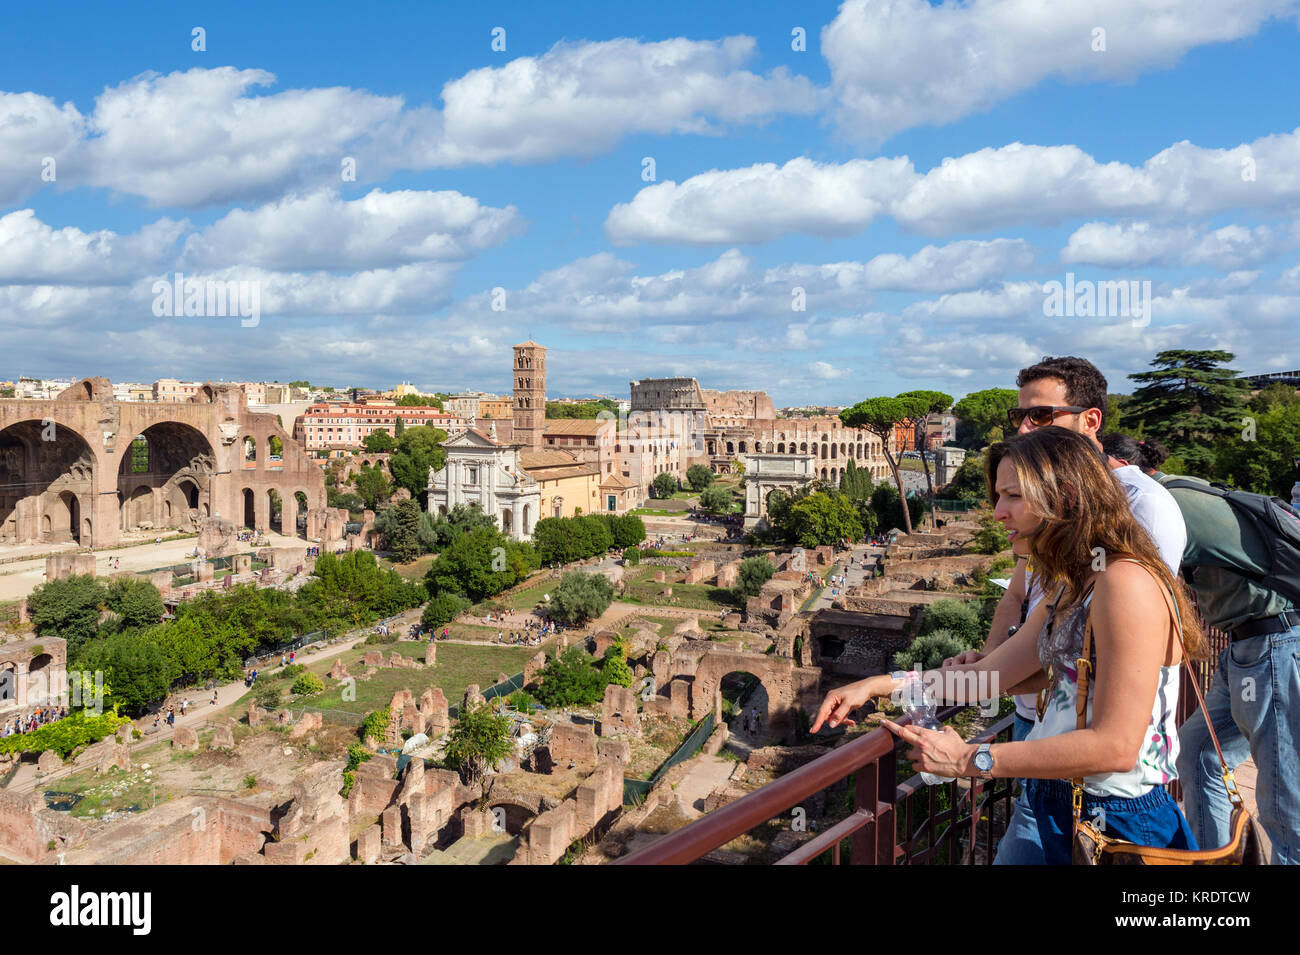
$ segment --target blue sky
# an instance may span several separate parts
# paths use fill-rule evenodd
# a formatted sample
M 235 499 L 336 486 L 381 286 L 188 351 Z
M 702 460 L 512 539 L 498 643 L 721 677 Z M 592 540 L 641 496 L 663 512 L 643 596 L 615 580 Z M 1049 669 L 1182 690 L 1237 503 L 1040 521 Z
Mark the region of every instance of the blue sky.
M 12 348 L 2 377 L 106 374 L 115 379 L 306 378 L 323 383 L 507 390 L 509 345 L 531 337 L 550 347 L 550 393 L 626 395 L 630 378 L 694 374 L 706 388 L 765 388 L 778 404 L 839 404 L 924 386 L 958 394 L 1012 382 L 1016 370 L 1045 354 L 1084 354 L 1104 369 L 1117 392 L 1162 348 L 1226 348 L 1247 373 L 1300 367 L 1300 233 L 1292 214 L 1300 197 L 1297 0 L 1098 0 L 1094 3 L 861 1 L 837 4 L 471 5 L 317 3 L 131 4 L 124 13 L 91 3 L 8 10 L 0 47 L 0 319 Z M 203 281 L 251 281 L 261 296 L 256 327 L 230 317 L 156 317 L 152 283 L 180 272 Z M 1044 314 L 1044 282 L 1150 282 L 1149 315 Z M 192 50 L 192 28 L 203 27 L 206 51 Z M 355 182 L 340 176 L 344 158 L 356 160 Z M 806 50 L 792 50 L 793 28 L 804 28 Z M 491 49 L 495 27 L 505 29 L 505 51 Z

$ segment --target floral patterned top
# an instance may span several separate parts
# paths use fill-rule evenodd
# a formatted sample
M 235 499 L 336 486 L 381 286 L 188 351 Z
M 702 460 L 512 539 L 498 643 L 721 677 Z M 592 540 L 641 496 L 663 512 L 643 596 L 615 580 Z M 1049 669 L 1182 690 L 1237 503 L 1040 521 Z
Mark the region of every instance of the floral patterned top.
M 1084 789 L 1095 796 L 1118 796 L 1130 798 L 1143 795 L 1156 786 L 1166 784 L 1177 778 L 1176 761 L 1179 751 L 1177 734 L 1174 722 L 1178 703 L 1179 664 L 1161 667 L 1147 733 L 1136 764 L 1129 772 L 1084 776 Z M 1045 711 L 1028 736 L 1028 740 L 1041 739 L 1077 730 L 1077 659 L 1081 654 L 1090 594 L 1083 603 L 1063 612 L 1052 626 L 1044 626 L 1038 640 L 1038 655 L 1044 669 L 1052 674 Z M 1093 695 L 1090 691 L 1086 725 L 1091 725 Z

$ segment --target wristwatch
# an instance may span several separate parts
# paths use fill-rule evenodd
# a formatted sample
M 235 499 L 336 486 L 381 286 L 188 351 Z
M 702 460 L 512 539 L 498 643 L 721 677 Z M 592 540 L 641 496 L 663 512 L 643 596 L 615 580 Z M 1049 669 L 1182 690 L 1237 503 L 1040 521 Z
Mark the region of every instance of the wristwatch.
M 987 781 L 993 778 L 992 772 L 994 761 L 991 752 L 991 743 L 980 744 L 974 757 L 974 764 L 980 779 Z

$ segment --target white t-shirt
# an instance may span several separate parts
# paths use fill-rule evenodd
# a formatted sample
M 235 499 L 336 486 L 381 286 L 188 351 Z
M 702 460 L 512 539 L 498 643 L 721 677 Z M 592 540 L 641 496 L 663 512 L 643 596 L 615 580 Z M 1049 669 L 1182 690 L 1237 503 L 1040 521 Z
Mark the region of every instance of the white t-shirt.
M 1147 530 L 1164 561 L 1174 575 L 1178 574 L 1186 544 L 1187 534 L 1181 511 L 1169 491 L 1134 465 L 1127 465 L 1110 471 L 1125 492 L 1132 513 L 1139 523 Z M 1036 721 L 1037 694 L 1015 695 L 1017 713 L 1024 719 Z M 1043 596 L 1027 568 L 1026 583 L 1030 614 Z

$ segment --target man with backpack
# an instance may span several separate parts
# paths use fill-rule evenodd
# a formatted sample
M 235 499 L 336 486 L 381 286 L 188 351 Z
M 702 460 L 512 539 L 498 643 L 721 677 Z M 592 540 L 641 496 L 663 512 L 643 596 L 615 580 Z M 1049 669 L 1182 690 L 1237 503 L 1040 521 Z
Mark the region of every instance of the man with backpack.
M 1205 701 L 1226 761 L 1232 769 L 1251 756 L 1258 771 L 1256 794 L 1257 818 L 1272 843 L 1272 864 L 1300 864 L 1300 610 L 1300 515 L 1282 500 L 1212 484 L 1199 479 L 1158 473 L 1154 475 L 1174 497 L 1184 516 L 1188 537 L 1182 565 L 1184 578 L 1195 593 L 1205 622 L 1230 634 L 1231 644 L 1222 651 Z M 1222 781 L 1222 771 L 1202 713 L 1198 710 L 1179 731 L 1180 754 L 1177 761 L 1185 813 L 1200 846 L 1211 849 L 1228 843 L 1231 806 Z

